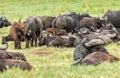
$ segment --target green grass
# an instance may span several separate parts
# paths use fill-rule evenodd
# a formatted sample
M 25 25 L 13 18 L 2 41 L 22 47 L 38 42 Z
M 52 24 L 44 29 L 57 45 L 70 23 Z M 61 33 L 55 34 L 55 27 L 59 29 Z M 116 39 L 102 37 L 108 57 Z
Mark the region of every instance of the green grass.
M 93 66 L 89 66 L 87 67 L 83 66 L 71 67 L 71 63 L 73 62 L 73 58 L 72 56 L 74 49 L 75 48 L 64 48 L 48 47 L 44 46 L 40 47 L 34 47 L 27 49 L 23 48 L 25 47 L 25 42 L 22 43 L 22 50 L 18 50 L 14 49 L 14 44 L 13 42 L 9 42 L 9 46 L 10 44 L 8 51 L 12 51 L 23 52 L 27 58 L 28 62 L 34 67 L 32 71 L 23 71 L 18 68 L 11 69 L 3 73 L 0 73 L 0 78 L 119 78 L 120 68 L 120 62 L 115 62 L 111 64 L 109 63 L 104 63 L 100 65 L 95 67 Z M 13 23 L 14 21 L 18 21 L 19 17 L 20 19 L 21 17 L 23 22 L 28 16 L 35 15 L 43 16 L 47 15 L 52 16 L 58 16 L 59 14 L 63 14 L 67 12 L 74 11 L 78 13 L 84 13 L 84 12 L 88 13 L 93 16 L 101 17 L 107 10 L 119 10 L 120 8 L 119 4 L 120 2 L 119 0 L 0 0 L 0 16 L 5 16 Z M 120 47 L 120 46 L 118 46 L 114 43 L 108 44 L 110 45 L 105 46 L 109 51 L 112 54 L 116 56 L 120 57 L 120 51 L 119 53 Z M 1 41 L 1 37 L 8 34 L 9 32 L 10 27 L 5 28 L 5 27 L 1 29 L 0 30 L 0 39 Z M 46 55 L 36 55 L 37 52 L 41 53 L 42 52 Z M 48 55 L 46 54 L 44 53 L 48 53 Z

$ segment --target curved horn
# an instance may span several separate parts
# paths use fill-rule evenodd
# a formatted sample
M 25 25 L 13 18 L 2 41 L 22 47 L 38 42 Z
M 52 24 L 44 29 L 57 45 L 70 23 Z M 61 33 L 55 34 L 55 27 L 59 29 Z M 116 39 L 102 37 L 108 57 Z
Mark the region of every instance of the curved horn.
M 4 43 L 6 44 L 6 47 L 4 48 L 0 48 L 0 50 L 7 50 L 8 46 L 9 47 L 8 43 Z
M 81 62 L 83 58 L 82 54 L 81 53 L 81 58 L 78 59 L 78 60 L 71 64 L 71 66 L 74 66 L 80 64 L 80 62 Z
M 101 39 L 94 39 L 86 43 L 85 44 L 86 47 L 89 47 L 97 45 L 104 44 L 104 41 Z

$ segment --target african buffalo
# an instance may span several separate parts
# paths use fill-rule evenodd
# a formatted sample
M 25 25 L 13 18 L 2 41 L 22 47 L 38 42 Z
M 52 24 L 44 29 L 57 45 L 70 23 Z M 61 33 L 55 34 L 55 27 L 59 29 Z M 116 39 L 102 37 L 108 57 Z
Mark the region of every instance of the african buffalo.
M 19 52 L 11 52 L 4 50 L 0 50 L 0 59 L 13 59 L 18 60 L 27 61 L 27 60 L 23 53 Z
M 38 16 L 30 16 L 26 19 L 25 24 L 27 30 L 26 39 L 26 48 L 29 48 L 29 43 L 31 40 L 31 45 L 32 47 L 34 42 L 35 42 L 35 46 L 37 46 L 37 39 L 40 39 L 43 28 L 43 26 L 41 18 Z
M 32 68 L 32 67 L 28 62 L 20 60 L 8 59 L 0 59 L 0 71 L 3 72 L 7 70 L 8 68 L 12 68 L 17 67 L 23 70 L 28 70 L 29 72 Z
M 89 28 L 91 26 L 95 28 L 96 29 L 100 29 L 102 26 L 102 20 L 98 18 L 94 17 L 84 17 L 84 18 L 80 20 L 80 28 Z
M 106 61 L 109 62 L 119 61 L 120 59 L 117 57 L 113 56 L 113 55 L 102 52 L 94 52 L 90 54 L 83 58 L 80 63 L 81 64 L 86 66 L 87 65 L 92 65 L 96 66 Z
M 106 26 L 105 26 L 101 28 L 99 32 L 101 36 L 102 35 L 107 36 L 108 37 L 114 41 L 116 41 L 120 39 L 119 36 L 117 29 L 111 24 Z
M 52 46 L 61 47 L 65 47 L 65 42 L 66 44 L 67 40 L 66 38 L 63 38 L 59 36 L 49 37 L 51 36 L 47 36 L 43 38 L 39 41 L 38 45 L 40 46 L 43 45 Z
M 10 37 L 9 37 L 9 34 L 8 36 L 10 39 L 13 39 L 14 42 L 14 47 L 15 49 L 21 49 L 21 39 L 23 39 L 24 40 L 25 39 L 25 35 L 26 35 L 26 28 L 25 28 L 25 24 L 21 22 L 14 22 L 13 25 L 11 26 L 11 28 L 10 28 Z M 11 38 L 10 37 L 11 37 Z
M 74 47 L 74 43 L 76 38 L 72 36 L 70 36 L 65 44 L 66 47 Z
M 74 38 L 70 36 L 47 36 L 43 37 L 39 42 L 38 45 L 40 46 L 45 45 L 50 46 L 63 47 L 73 47 L 73 42 L 75 41 L 71 41 L 75 39 Z M 68 44 L 68 42 L 69 42 L 69 43 Z
M 107 53 L 107 51 L 104 47 L 103 45 L 105 44 L 104 38 L 103 40 L 99 35 L 89 31 L 88 29 L 83 28 L 82 27 L 81 32 L 78 37 L 79 37 L 77 42 L 78 42 L 76 45 L 73 55 L 73 59 L 76 60 L 82 59 L 87 55 L 95 51 L 99 51 Z
M 120 21 L 119 23 L 120 19 L 120 11 L 118 10 L 112 11 L 108 10 L 102 17 L 102 19 L 105 19 L 112 24 L 113 24 L 113 25 L 116 29 L 118 32 L 117 38 L 118 37 L 120 40 Z
M 81 15 L 74 12 L 71 12 L 63 15 L 61 15 L 59 16 L 54 19 L 52 23 L 52 27 L 55 28 L 60 29 L 64 29 L 68 32 L 72 32 L 73 33 L 78 32 L 76 30 L 80 28 L 79 25 L 80 18 L 81 20 L 83 17 L 87 17 L 89 15 L 85 14 L 84 14 L 80 16 Z
M 10 34 L 6 36 L 3 36 L 2 38 L 2 42 L 0 43 L 4 44 L 10 41 L 14 41 L 13 40 L 10 35 Z
M 118 10 L 112 11 L 108 10 L 102 17 L 102 19 L 108 18 L 107 19 L 107 21 L 111 22 L 111 25 L 112 23 L 114 27 L 119 28 L 120 28 L 120 21 L 119 23 L 120 19 L 120 11 Z
M 47 28 L 46 31 L 48 36 L 51 36 L 49 35 L 54 36 L 59 36 L 63 35 L 67 35 L 69 34 L 65 31 L 67 30 L 58 29 L 54 28 Z
M 74 46 L 75 46 L 81 42 L 83 39 L 84 43 L 91 41 L 92 39 L 100 39 L 104 41 L 103 45 L 104 44 L 107 44 L 113 41 L 108 37 L 97 32 L 92 32 L 87 28 L 81 28 L 77 35 L 75 40 L 74 41 Z M 98 40 L 98 41 L 99 41 L 100 40 Z M 95 44 L 95 43 L 94 42 L 94 44 Z M 92 43 L 92 45 L 93 45 L 93 44 Z
M 45 16 L 41 17 L 43 25 L 43 30 L 47 30 L 45 29 L 50 28 L 52 27 L 52 22 L 55 18 L 56 17 L 48 16 Z
M 11 23 L 5 18 L 7 17 L 0 17 L 0 28 L 5 27 L 7 27 L 11 25 Z

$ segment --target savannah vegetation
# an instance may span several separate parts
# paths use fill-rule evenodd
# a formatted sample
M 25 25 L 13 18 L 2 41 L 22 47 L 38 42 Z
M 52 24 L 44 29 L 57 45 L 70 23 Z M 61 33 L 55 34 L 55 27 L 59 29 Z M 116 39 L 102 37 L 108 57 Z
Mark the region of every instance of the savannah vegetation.
M 80 66 L 72 67 L 71 64 L 73 61 L 73 57 L 72 57 L 74 49 L 75 48 L 66 48 L 48 47 L 44 46 L 40 47 L 25 48 L 25 42 L 22 42 L 22 48 L 23 49 L 19 50 L 14 49 L 14 44 L 13 42 L 9 42 L 9 47 L 7 50 L 9 51 L 20 52 L 24 53 L 28 61 L 32 66 L 33 64 L 33 69 L 30 71 L 23 71 L 18 68 L 11 69 L 3 73 L 0 73 L 0 78 L 119 78 L 120 70 L 120 62 L 115 62 L 111 64 L 109 63 L 104 63 L 98 66 Z M 60 14 L 65 14 L 63 13 L 74 11 L 81 14 L 82 13 L 88 13 L 92 16 L 100 17 L 108 10 L 119 10 L 120 8 L 120 4 L 119 6 L 120 0 L 0 0 L 0 16 L 4 16 L 13 23 L 14 21 L 18 21 L 19 18 L 22 18 L 22 21 L 26 21 L 24 20 L 29 16 L 35 15 L 42 16 L 57 16 Z M 111 54 L 116 55 L 114 56 L 120 57 L 120 46 L 116 45 L 114 42 L 110 44 L 105 46 L 109 52 Z M 10 27 L 5 27 L 0 29 L 0 42 L 2 37 L 3 36 L 9 34 L 9 31 Z M 0 46 L 2 46 L 1 43 Z

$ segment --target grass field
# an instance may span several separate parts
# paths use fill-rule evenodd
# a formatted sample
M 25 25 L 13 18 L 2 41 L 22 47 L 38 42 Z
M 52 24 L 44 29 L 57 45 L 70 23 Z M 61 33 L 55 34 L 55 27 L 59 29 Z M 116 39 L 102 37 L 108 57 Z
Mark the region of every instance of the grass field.
M 10 44 L 8 51 L 12 51 L 23 52 L 27 58 L 28 62 L 34 67 L 32 71 L 23 71 L 18 68 L 11 69 L 3 73 L 0 73 L 0 78 L 119 78 L 120 70 L 120 62 L 115 62 L 111 64 L 109 63 L 104 63 L 100 65 L 95 67 L 93 66 L 86 66 L 88 67 L 83 66 L 71 67 L 71 63 L 73 62 L 72 53 L 73 55 L 74 48 L 64 48 L 48 47 L 44 46 L 40 47 L 34 47 L 27 49 L 23 48 L 25 47 L 25 42 L 22 43 L 22 50 L 18 50 L 14 49 L 13 44 L 13 42 L 9 42 L 9 46 Z M 120 0 L 0 0 L 0 16 L 5 16 L 13 23 L 14 21 L 18 21 L 19 17 L 20 19 L 21 17 L 23 22 L 28 16 L 35 15 L 43 16 L 47 15 L 52 16 L 57 16 L 60 14 L 66 13 L 67 12 L 74 11 L 78 13 L 84 13 L 84 12 L 88 13 L 93 16 L 100 17 L 108 10 L 118 10 L 120 9 L 119 2 L 120 4 Z M 112 54 L 116 56 L 120 57 L 120 51 L 119 53 L 120 47 L 120 46 L 118 46 L 114 43 L 108 44 L 110 45 L 105 46 L 109 51 Z M 0 40 L 1 42 L 1 37 L 8 34 L 9 32 L 9 27 L 5 28 L 5 27 L 0 29 Z

